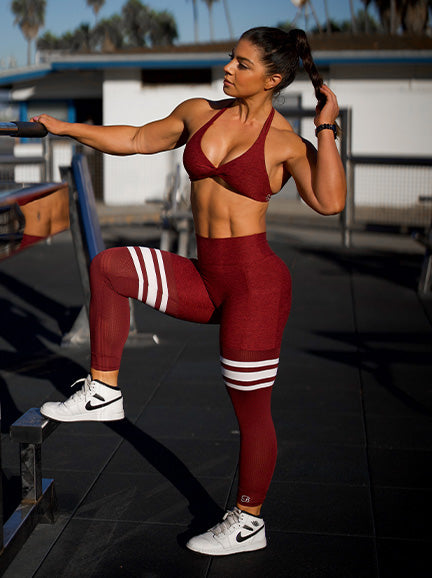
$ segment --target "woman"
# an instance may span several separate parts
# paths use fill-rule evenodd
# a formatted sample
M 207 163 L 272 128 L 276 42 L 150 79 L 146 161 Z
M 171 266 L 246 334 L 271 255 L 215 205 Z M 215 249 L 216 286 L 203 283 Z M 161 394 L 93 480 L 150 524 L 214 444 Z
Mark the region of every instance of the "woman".
M 290 276 L 286 266 L 271 250 L 266 241 L 265 215 L 270 197 L 279 191 L 292 174 L 303 201 L 320 214 L 335 214 L 343 209 L 346 193 L 345 175 L 335 142 L 338 107 L 335 95 L 322 82 L 313 62 L 305 33 L 300 30 L 285 31 L 262 27 L 249 30 L 242 35 L 225 69 L 224 92 L 230 98 L 217 102 L 196 98 L 183 102 L 166 118 L 138 128 L 130 126 L 94 126 L 61 122 L 44 114 L 34 118 L 54 134 L 66 135 L 103 152 L 120 155 L 156 153 L 185 145 L 184 163 L 191 180 L 191 202 L 197 239 L 198 260 L 191 260 L 158 250 L 139 247 L 122 247 L 107 250 L 98 255 L 91 264 L 91 370 L 81 389 L 63 403 L 47 402 L 40 409 L 45 416 L 59 421 L 114 420 L 124 417 L 122 397 L 117 381 L 122 352 L 129 330 L 129 296 L 176 317 L 201 323 L 220 322 L 220 346 L 222 374 L 239 422 L 241 439 L 237 506 L 226 513 L 222 521 L 207 532 L 190 540 L 187 545 L 191 550 L 210 555 L 222 555 L 265 548 L 266 544 L 264 523 L 259 513 L 271 480 L 276 460 L 276 438 L 270 408 L 270 395 L 277 371 L 282 333 L 289 314 L 291 297 Z M 318 149 L 294 133 L 288 121 L 273 109 L 273 96 L 293 82 L 300 58 L 312 81 L 318 101 L 315 120 Z

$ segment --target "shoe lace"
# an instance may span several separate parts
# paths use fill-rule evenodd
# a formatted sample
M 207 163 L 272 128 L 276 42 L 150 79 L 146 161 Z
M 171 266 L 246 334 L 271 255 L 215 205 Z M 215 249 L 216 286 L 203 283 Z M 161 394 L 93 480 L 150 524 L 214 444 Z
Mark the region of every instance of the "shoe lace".
M 73 383 L 70 387 L 73 388 L 78 384 L 84 382 L 84 386 L 79 389 L 67 399 L 65 403 L 71 402 L 75 403 L 78 402 L 84 398 L 84 400 L 87 400 L 87 396 L 91 393 L 91 381 L 88 377 L 79 379 Z
M 224 514 L 222 521 L 213 527 L 212 530 L 213 534 L 216 536 L 222 535 L 226 533 L 231 529 L 233 525 L 239 523 L 239 518 L 240 514 L 234 510 L 229 510 Z

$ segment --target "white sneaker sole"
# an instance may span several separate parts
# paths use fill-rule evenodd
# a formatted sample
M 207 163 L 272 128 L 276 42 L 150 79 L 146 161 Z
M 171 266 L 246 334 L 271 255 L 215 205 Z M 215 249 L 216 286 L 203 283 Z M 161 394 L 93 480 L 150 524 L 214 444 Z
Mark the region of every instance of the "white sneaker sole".
M 235 554 L 239 553 L 257 551 L 266 548 L 267 544 L 266 540 L 258 544 L 256 543 L 245 544 L 228 548 L 223 550 L 211 551 L 204 546 L 195 545 L 187 543 L 186 547 L 190 550 L 200 554 L 212 556 L 222 556 Z
M 52 420 L 62 422 L 98 421 L 100 422 L 109 421 L 115 421 L 124 419 L 125 415 L 123 410 L 119 410 L 115 412 L 112 411 L 108 412 L 101 410 L 96 410 L 84 414 L 74 415 L 61 415 L 54 409 L 46 408 L 44 404 L 40 409 L 40 413 L 45 417 Z

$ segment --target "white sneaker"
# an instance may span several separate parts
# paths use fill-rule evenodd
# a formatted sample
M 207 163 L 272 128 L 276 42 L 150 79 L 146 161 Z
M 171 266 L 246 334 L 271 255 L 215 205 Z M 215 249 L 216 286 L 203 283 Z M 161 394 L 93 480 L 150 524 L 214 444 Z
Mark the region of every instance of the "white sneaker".
M 267 544 L 265 533 L 265 525 L 262 518 L 247 513 L 236 507 L 231 511 L 227 511 L 221 522 L 206 532 L 190 539 L 186 545 L 189 549 L 199 553 L 217 556 L 257 550 L 265 548 Z
M 84 382 L 83 386 L 69 398 L 63 402 L 46 402 L 40 409 L 41 414 L 46 417 L 55 420 L 63 422 L 88 421 L 110 421 L 124 419 L 123 400 L 122 393 L 118 387 L 113 387 L 91 379 L 91 375 L 88 376 L 75 382 L 71 387 L 75 386 L 77 383 Z

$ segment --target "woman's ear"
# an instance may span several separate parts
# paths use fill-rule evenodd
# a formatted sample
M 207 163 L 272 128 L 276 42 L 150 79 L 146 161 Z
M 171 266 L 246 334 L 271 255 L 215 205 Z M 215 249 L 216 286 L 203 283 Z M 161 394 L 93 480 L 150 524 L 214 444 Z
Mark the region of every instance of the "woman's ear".
M 276 88 L 282 80 L 282 76 L 279 74 L 274 74 L 266 77 L 265 85 L 265 89 L 268 90 L 272 90 Z

